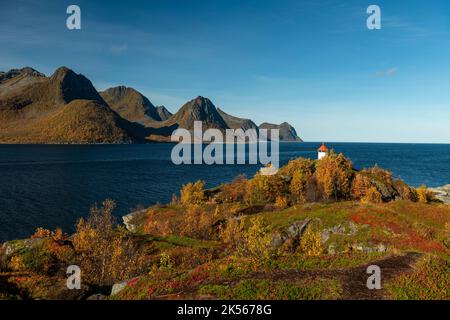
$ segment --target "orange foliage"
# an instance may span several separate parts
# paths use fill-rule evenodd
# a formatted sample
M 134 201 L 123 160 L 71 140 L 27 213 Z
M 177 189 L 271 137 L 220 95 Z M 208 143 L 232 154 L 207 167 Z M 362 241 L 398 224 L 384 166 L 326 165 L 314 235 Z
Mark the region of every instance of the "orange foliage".
M 352 167 L 352 163 L 341 154 L 337 155 L 332 153 L 318 161 L 315 174 L 316 180 L 323 193 L 323 199 L 332 199 L 336 200 L 349 198 L 350 190 L 353 176 Z

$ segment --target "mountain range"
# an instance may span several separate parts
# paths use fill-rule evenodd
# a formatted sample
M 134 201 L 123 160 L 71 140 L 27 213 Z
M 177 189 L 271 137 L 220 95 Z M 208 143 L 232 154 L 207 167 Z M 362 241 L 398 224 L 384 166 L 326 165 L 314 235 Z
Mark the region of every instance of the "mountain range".
M 280 141 L 301 141 L 293 127 L 285 122 L 280 125 L 265 123 L 258 126 L 251 120 L 233 116 L 216 107 L 209 99 L 200 96 L 186 103 L 174 115 L 163 106 L 154 106 L 149 99 L 135 89 L 123 86 L 113 87 L 101 92 L 97 91 L 89 79 L 65 67 L 59 68 L 49 77 L 29 67 L 21 69 L 14 69 L 7 72 L 0 72 L 0 143 L 129 143 L 151 141 L 170 142 L 170 135 L 177 128 L 193 129 L 194 121 L 202 121 L 203 129 L 214 128 L 224 131 L 228 129 L 269 129 L 269 137 L 271 129 L 280 129 Z

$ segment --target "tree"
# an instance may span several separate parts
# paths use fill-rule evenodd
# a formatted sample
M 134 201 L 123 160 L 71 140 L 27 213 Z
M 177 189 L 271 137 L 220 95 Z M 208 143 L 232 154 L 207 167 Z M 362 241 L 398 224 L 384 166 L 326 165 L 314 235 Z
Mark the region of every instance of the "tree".
M 201 180 L 196 181 L 198 182 L 193 183 L 189 183 L 185 185 L 183 185 L 181 190 L 180 193 L 180 199 L 181 203 L 185 205 L 190 204 L 201 204 L 205 199 L 204 190 L 205 182 Z
M 119 280 L 124 280 L 133 276 L 143 267 L 143 254 L 140 253 L 126 234 L 126 230 L 120 227 L 116 228 L 113 213 L 116 206 L 115 202 L 109 199 L 104 201 L 102 207 L 93 206 L 87 220 L 80 219 L 77 225 L 76 232 L 73 238 L 73 244 L 79 260 L 78 262 L 83 272 L 83 278 L 89 283 L 95 285 L 109 285 Z
M 323 193 L 324 199 L 330 199 L 334 198 L 335 201 L 348 198 L 350 195 L 350 191 L 353 174 L 351 161 L 345 158 L 343 154 L 339 154 L 337 155 L 332 152 L 327 156 L 317 162 L 317 166 L 315 174 L 316 179 Z

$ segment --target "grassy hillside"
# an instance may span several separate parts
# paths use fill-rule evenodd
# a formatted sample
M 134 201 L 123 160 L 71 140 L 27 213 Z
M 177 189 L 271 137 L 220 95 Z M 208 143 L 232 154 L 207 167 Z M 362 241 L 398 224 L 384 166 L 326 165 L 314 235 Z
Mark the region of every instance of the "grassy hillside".
M 30 239 L 8 242 L 3 247 L 0 286 L 4 298 L 74 298 L 75 293 L 64 289 L 65 267 L 70 264 L 78 264 L 83 272 L 83 289 L 76 293 L 78 298 L 85 298 L 94 293 L 103 293 L 107 299 L 450 299 L 450 207 L 438 201 L 424 189 L 413 189 L 380 168 L 356 171 L 342 155 L 332 154 L 319 161 L 295 159 L 273 176 L 237 177 L 234 182 L 206 191 L 202 181 L 186 185 L 170 204 L 153 206 L 128 215 L 124 220 L 128 229 L 115 225 L 112 216 L 115 202 L 107 201 L 101 207 L 93 209 L 89 218 L 78 223 L 76 234 L 69 236 L 59 231 L 40 230 Z M 366 286 L 368 266 L 375 264 L 381 268 L 382 290 L 369 290 Z M 114 283 L 122 284 L 110 295 Z
M 127 124 L 114 113 L 106 107 L 94 101 L 84 100 L 75 100 L 61 107 L 46 117 L 32 120 L 25 122 L 20 122 L 20 126 L 13 123 L 4 131 L 0 131 L 0 141 L 11 143 L 112 143 L 132 141 L 133 139 L 125 129 Z
M 47 78 L 43 75 L 37 75 L 29 70 L 18 71 L 12 78 L 0 83 L 0 143 L 118 143 L 138 140 L 135 129 L 131 128 L 133 125 L 116 114 L 106 103 L 87 78 L 66 68 L 59 68 L 52 76 Z

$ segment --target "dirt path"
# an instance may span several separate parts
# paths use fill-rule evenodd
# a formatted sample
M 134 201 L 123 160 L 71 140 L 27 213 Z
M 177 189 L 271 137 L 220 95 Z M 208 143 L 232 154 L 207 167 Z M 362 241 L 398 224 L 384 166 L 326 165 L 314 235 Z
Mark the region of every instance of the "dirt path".
M 389 298 L 386 291 L 383 286 L 387 281 L 399 275 L 412 272 L 416 262 L 421 256 L 421 254 L 415 253 L 408 253 L 404 255 L 390 256 L 380 260 L 374 261 L 368 264 L 348 269 L 305 270 L 276 270 L 270 273 L 264 272 L 251 274 L 241 278 L 237 281 L 221 282 L 214 284 L 225 284 L 233 287 L 239 281 L 247 279 L 268 279 L 274 281 L 294 282 L 307 279 L 316 278 L 326 278 L 340 280 L 343 290 L 342 300 L 377 300 Z M 376 265 L 380 267 L 381 271 L 382 290 L 369 290 L 366 285 L 369 274 L 367 274 L 367 267 L 371 265 Z M 196 295 L 197 288 L 188 288 L 177 294 L 162 296 L 158 298 L 165 299 L 205 299 L 209 298 Z

